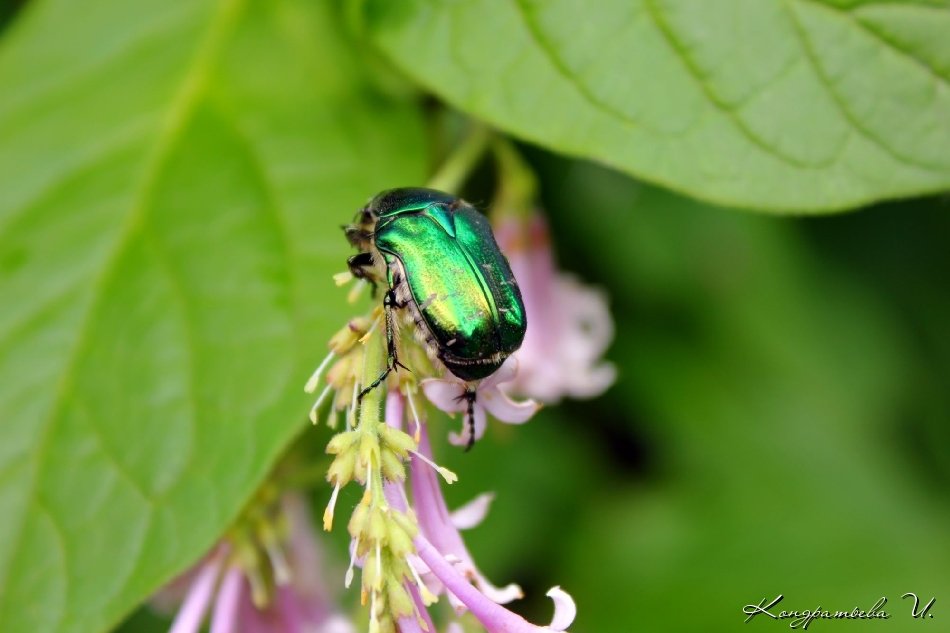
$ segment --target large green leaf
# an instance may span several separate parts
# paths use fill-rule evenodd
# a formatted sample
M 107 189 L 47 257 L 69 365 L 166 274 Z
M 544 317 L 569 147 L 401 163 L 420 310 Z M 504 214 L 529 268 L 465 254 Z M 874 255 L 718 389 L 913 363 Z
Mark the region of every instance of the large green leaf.
M 8 32 L 0 53 L 0 409 L 0 624 L 3 633 L 102 630 L 210 546 L 292 436 L 306 424 L 307 397 L 300 388 L 310 368 L 325 352 L 324 340 L 344 316 L 344 303 L 328 275 L 341 269 L 347 248 L 338 228 L 366 198 L 385 186 L 419 182 L 423 176 L 422 123 L 411 105 L 395 103 L 371 88 L 329 5 L 298 0 L 259 3 L 151 0 L 138 2 L 49 0 L 33 3 Z
M 950 6 L 945 0 L 881 3 L 841 0 L 615 0 L 594 5 L 566 0 L 413 0 L 407 4 L 378 1 L 370 3 L 366 21 L 380 48 L 406 72 L 452 104 L 511 133 L 558 151 L 595 159 L 632 174 L 711 201 L 767 210 L 828 211 L 880 199 L 946 189 L 950 186 L 950 30 Z

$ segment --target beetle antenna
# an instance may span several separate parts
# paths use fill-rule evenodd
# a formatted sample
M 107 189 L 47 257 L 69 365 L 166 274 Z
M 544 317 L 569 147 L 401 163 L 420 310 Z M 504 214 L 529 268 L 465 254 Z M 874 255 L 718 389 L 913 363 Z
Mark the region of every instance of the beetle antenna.
M 471 450 L 475 442 L 474 406 L 476 397 L 476 391 L 465 391 L 465 397 L 467 401 L 467 408 L 466 413 L 469 435 L 465 450 L 466 453 Z

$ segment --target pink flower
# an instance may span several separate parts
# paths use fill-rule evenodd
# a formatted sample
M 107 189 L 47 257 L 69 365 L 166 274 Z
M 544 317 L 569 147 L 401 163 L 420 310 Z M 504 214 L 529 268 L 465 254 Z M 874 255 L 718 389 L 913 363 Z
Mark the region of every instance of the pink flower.
M 471 584 L 463 574 L 421 534 L 414 540 L 419 556 L 431 571 L 445 586 L 482 624 L 488 633 L 546 633 L 564 631 L 570 626 L 576 615 L 576 606 L 572 598 L 558 586 L 553 588 L 546 594 L 554 600 L 555 611 L 550 626 L 544 627 L 535 625 L 490 599 Z
M 410 466 L 410 472 L 413 502 L 421 533 L 441 554 L 452 559 L 455 567 L 467 578 L 474 582 L 481 593 L 496 603 L 503 604 L 522 597 L 523 593 L 518 585 L 512 584 L 499 588 L 493 585 L 477 568 L 471 555 L 468 551 L 442 495 L 440 482 L 436 472 L 425 462 L 413 457 Z M 419 446 L 420 453 L 431 460 L 431 449 L 426 428 L 423 425 Z M 457 610 L 463 609 L 463 604 L 456 596 L 450 593 L 449 600 Z M 468 513 L 463 513 L 464 524 L 472 525 L 471 508 Z
M 521 424 L 529 420 L 540 407 L 535 401 L 529 400 L 519 402 L 511 399 L 500 389 L 498 385 L 514 380 L 518 370 L 517 360 L 511 359 L 489 377 L 479 382 L 473 392 L 466 384 L 454 378 L 426 379 L 421 382 L 421 386 L 426 396 L 436 407 L 448 413 L 464 413 L 462 434 L 449 433 L 449 441 L 457 445 L 469 445 L 483 436 L 487 425 L 486 411 L 491 413 L 498 420 L 512 424 Z M 471 410 L 472 416 L 469 420 L 469 401 L 472 397 Z
M 514 355 L 520 362 L 518 374 L 505 389 L 548 403 L 555 403 L 565 396 L 580 398 L 594 397 L 606 390 L 615 381 L 616 371 L 611 364 L 603 361 L 602 356 L 613 337 L 613 324 L 603 292 L 584 285 L 574 277 L 557 270 L 547 225 L 543 217 L 535 212 L 528 220 L 513 216 L 503 216 L 494 231 L 499 245 L 507 257 L 522 293 L 526 311 L 528 327 L 522 348 Z
M 441 491 L 441 484 L 434 464 L 426 426 L 420 426 L 418 452 L 413 454 L 410 464 L 412 508 L 418 520 L 419 530 L 413 542 L 418 552 L 409 559 L 419 586 L 409 587 L 419 617 L 400 619 L 400 630 L 404 633 L 420 633 L 424 630 L 433 631 L 423 593 L 445 594 L 458 614 L 470 611 L 482 623 L 488 633 L 548 633 L 565 630 L 572 622 L 576 613 L 574 602 L 566 592 L 555 586 L 548 594 L 555 601 L 555 615 L 550 627 L 537 627 L 501 605 L 523 596 L 519 585 L 511 584 L 501 588 L 494 586 L 478 569 L 458 530 L 474 527 L 485 517 L 492 498 L 491 494 L 481 495 L 455 512 L 450 513 Z M 394 392 L 387 395 L 386 420 L 388 425 L 401 428 L 404 409 L 402 396 Z M 386 497 L 397 510 L 405 511 L 408 506 L 408 496 L 401 484 L 387 483 Z M 456 630 L 455 625 L 450 625 L 449 631 Z M 426 629 L 419 622 L 423 622 L 430 628 Z
M 277 582 L 270 604 L 259 608 L 252 597 L 254 588 L 260 581 L 259 572 L 249 573 L 242 567 L 238 556 L 231 556 L 236 547 L 225 539 L 195 568 L 185 574 L 157 595 L 154 601 L 158 607 L 173 601 L 187 583 L 180 608 L 171 627 L 171 633 L 197 633 L 211 608 L 210 633 L 308 633 L 315 630 L 324 633 L 355 633 L 354 625 L 332 608 L 320 576 L 321 556 L 316 543 L 313 527 L 305 501 L 297 495 L 285 494 L 281 506 L 291 529 L 286 543 L 287 557 L 275 549 L 269 551 L 273 574 Z

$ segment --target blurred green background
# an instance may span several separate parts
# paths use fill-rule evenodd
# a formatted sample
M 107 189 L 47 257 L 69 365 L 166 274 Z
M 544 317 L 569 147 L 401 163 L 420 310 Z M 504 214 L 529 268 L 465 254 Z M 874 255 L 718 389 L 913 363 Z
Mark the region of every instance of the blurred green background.
M 942 631 L 950 617 L 950 218 L 950 198 L 938 196 L 880 204 L 848 214 L 822 217 L 764 216 L 698 202 L 585 161 L 570 159 L 526 145 L 521 147 L 540 178 L 542 205 L 549 215 L 561 267 L 606 290 L 616 324 L 616 338 L 607 355 L 618 367 L 618 382 L 601 398 L 549 407 L 523 428 L 494 425 L 485 439 L 468 455 L 443 444 L 438 457 L 461 477 L 446 493 L 456 506 L 487 489 L 498 494 L 487 521 L 465 536 L 481 568 L 495 583 L 520 582 L 528 596 L 513 608 L 540 623 L 550 617 L 546 588 L 559 583 L 575 597 L 580 611 L 572 631 L 592 633 L 735 631 L 743 624 L 742 606 L 784 593 L 786 609 L 869 607 L 884 595 L 891 618 L 887 623 L 812 623 L 819 630 Z M 379 93 L 363 87 L 370 117 L 387 108 L 385 98 L 423 102 L 428 121 L 445 106 L 411 92 L 378 58 L 359 58 L 386 87 Z M 326 227 L 325 244 L 354 209 L 327 207 L 314 210 L 307 225 Z M 118 628 L 124 633 L 164 630 L 169 623 L 143 607 Z M 912 621 L 906 591 L 937 598 L 931 621 Z M 472 200 L 490 200 L 489 175 L 479 174 L 464 193 Z M 330 432 L 306 428 L 304 441 L 319 451 Z M 344 559 L 346 534 L 339 529 L 329 538 L 338 561 Z M 787 624 L 758 619 L 742 630 L 784 630 Z M 17 2 L 0 4 L 0 24 L 14 15 Z M 348 316 L 340 295 L 339 309 L 320 307 L 336 320 Z M 327 499 L 325 489 L 313 493 L 317 514 Z M 355 492 L 348 490 L 341 504 L 353 503 Z M 364 145 L 375 148 L 371 131 Z

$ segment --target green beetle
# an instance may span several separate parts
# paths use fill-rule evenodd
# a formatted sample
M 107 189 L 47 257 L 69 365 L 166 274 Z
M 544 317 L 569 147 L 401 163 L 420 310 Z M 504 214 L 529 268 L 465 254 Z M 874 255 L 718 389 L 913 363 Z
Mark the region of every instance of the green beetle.
M 387 286 L 384 302 L 388 351 L 388 368 L 374 383 L 364 389 L 361 396 L 377 386 L 397 367 L 405 367 L 398 362 L 394 337 L 393 310 L 407 308 L 431 357 L 438 359 L 451 373 L 467 383 L 492 375 L 521 345 L 526 331 L 526 316 L 522 297 L 507 260 L 498 247 L 486 218 L 467 202 L 449 194 L 426 188 L 400 188 L 385 191 L 374 197 L 357 215 L 353 223 L 344 227 L 347 238 L 360 252 L 347 260 L 351 273 L 374 284 L 385 282 Z M 474 389 L 468 388 L 469 421 L 474 401 Z

